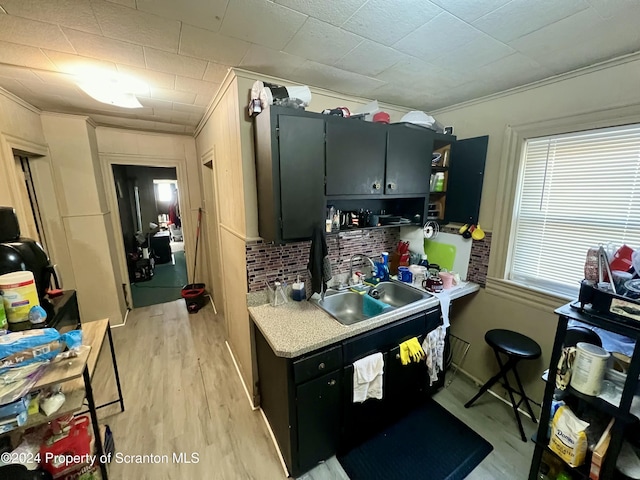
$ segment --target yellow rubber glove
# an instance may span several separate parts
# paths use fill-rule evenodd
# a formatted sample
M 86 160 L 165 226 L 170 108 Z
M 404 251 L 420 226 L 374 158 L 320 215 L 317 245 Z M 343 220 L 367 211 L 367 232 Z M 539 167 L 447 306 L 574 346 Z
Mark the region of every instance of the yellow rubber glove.
M 410 357 L 409 359 L 410 354 L 409 349 L 405 341 L 399 345 L 400 349 L 400 357 L 402 365 L 406 365 L 410 363 Z
M 418 362 L 426 357 L 425 353 L 423 350 L 416 337 L 414 337 L 408 341 L 409 349 L 412 355 L 414 362 Z
M 401 344 L 405 349 L 406 347 L 408 354 L 407 352 L 409 362 L 413 362 L 414 360 L 414 353 L 412 344 L 411 343 L 409 339 Z

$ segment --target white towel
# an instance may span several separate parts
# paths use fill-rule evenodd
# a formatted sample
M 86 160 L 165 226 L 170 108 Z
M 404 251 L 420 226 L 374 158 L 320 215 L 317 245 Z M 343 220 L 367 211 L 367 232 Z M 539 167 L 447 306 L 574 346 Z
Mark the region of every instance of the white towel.
M 440 301 L 441 313 L 444 327 L 446 328 L 450 326 L 449 314 L 451 301 L 450 292 L 447 290 L 443 290 L 438 293 L 430 293 L 439 299 L 439 303 Z
M 422 347 L 426 355 L 426 363 L 430 379 L 430 385 L 431 385 L 438 380 L 438 373 L 444 370 L 444 361 L 443 357 L 446 332 L 446 328 L 443 326 L 438 326 L 437 328 L 427 334 L 422 344 Z
M 353 383 L 353 403 L 357 402 L 361 403 L 370 398 L 383 399 L 383 383 L 384 361 L 382 353 L 375 353 L 353 363 L 354 370 Z

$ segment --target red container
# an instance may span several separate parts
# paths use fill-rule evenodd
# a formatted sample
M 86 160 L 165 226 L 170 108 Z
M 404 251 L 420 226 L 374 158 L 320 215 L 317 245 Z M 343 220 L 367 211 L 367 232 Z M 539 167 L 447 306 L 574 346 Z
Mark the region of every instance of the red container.
M 632 255 L 634 251 L 633 249 L 626 245 L 622 245 L 616 252 L 610 262 L 610 268 L 613 272 L 613 270 L 623 271 L 625 272 L 629 270 L 632 266 Z
M 205 294 L 206 292 L 204 283 L 197 283 L 195 284 L 189 284 L 182 288 L 181 294 L 183 299 L 184 299 L 189 313 L 195 313 L 206 304 L 206 300 Z
M 88 416 L 81 416 L 73 419 L 71 423 L 71 427 L 67 435 L 50 444 L 49 442 L 56 437 L 52 434 L 45 438 L 40 448 L 41 463 L 42 467 L 54 477 L 63 472 L 68 470 L 75 465 L 82 465 L 86 460 L 91 450 L 91 437 L 88 430 L 89 420 Z M 75 456 L 80 461 L 75 462 L 71 459 Z

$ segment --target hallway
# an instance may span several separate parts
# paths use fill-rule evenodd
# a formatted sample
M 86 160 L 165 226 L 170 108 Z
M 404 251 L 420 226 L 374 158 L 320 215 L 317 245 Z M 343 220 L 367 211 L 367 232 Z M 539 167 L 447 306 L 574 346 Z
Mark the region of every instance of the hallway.
M 131 287 L 133 307 L 137 308 L 149 306 L 181 299 L 181 290 L 188 282 L 184 246 L 184 242 L 171 242 L 172 260 L 168 263 L 155 265 L 153 278 L 148 281 L 131 283 Z

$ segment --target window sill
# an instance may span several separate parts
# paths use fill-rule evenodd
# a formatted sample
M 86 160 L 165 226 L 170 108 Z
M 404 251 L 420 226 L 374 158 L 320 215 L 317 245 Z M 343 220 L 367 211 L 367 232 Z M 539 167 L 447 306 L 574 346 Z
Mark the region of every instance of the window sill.
M 492 295 L 525 304 L 530 307 L 535 308 L 551 313 L 560 306 L 570 301 L 574 300 L 577 296 L 567 296 L 560 294 L 553 294 L 547 291 L 512 281 L 488 276 L 486 286 L 486 292 Z

